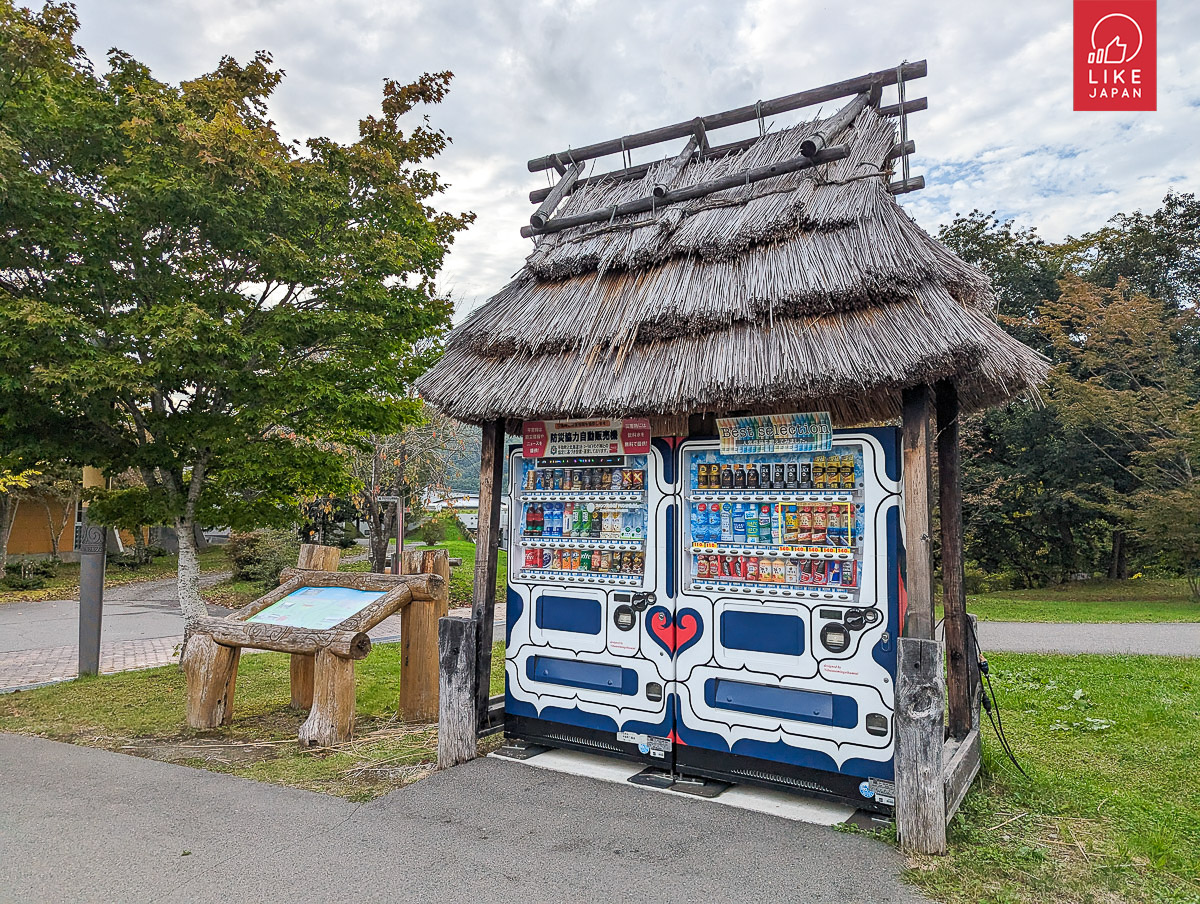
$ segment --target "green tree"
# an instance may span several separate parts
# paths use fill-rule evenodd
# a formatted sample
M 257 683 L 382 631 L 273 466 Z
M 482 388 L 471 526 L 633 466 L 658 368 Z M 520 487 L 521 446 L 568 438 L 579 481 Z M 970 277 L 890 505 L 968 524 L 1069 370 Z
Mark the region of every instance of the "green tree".
M 239 527 L 294 518 L 298 497 L 349 490 L 349 476 L 330 443 L 351 442 L 364 432 L 393 432 L 417 414 L 406 387 L 436 356 L 452 307 L 434 291 L 434 279 L 449 245 L 471 216 L 439 213 L 428 204 L 445 186 L 424 164 L 449 141 L 424 118 L 407 130 L 400 120 L 417 105 L 439 103 L 448 89 L 451 73 L 426 74 L 411 84 L 385 82 L 381 112 L 361 119 L 358 140 L 344 145 L 325 138 L 285 143 L 267 117 L 268 100 L 283 76 L 262 51 L 245 65 L 224 57 L 214 71 L 174 86 L 154 79 L 144 65 L 118 50 L 110 53 L 108 70 L 99 77 L 72 39 L 78 23 L 70 5 L 50 4 L 35 14 L 0 0 L 0 106 L 0 184 L 6 188 L 0 246 L 0 369 L 26 382 L 30 426 L 112 474 L 134 467 L 143 479 L 146 500 L 166 511 L 179 536 L 179 599 L 186 618 L 206 614 L 199 593 L 193 529 L 198 522 Z

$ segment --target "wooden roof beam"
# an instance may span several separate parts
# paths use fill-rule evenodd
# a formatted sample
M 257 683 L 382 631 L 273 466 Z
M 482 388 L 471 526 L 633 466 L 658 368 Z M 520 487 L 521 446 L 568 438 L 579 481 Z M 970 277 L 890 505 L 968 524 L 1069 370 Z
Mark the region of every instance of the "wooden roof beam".
M 921 97 L 906 101 L 903 108 L 905 114 L 922 111 L 928 109 L 928 97 Z M 878 114 L 882 117 L 888 117 L 900 115 L 900 104 L 894 104 L 878 108 Z
M 758 167 L 699 184 L 670 191 L 662 197 L 650 196 L 599 210 L 553 219 L 540 228 L 532 226 L 521 227 L 521 235 L 525 238 L 592 223 L 609 221 L 615 218 L 649 211 L 658 207 L 705 196 L 720 191 L 753 183 L 849 156 L 849 146 L 839 145 L 820 151 L 812 158 L 802 156 Z
M 904 180 L 897 180 L 890 183 L 888 187 L 889 191 L 894 195 L 920 190 L 925 187 L 925 181 L 923 176 L 917 176 Z
M 653 187 L 652 194 L 657 198 L 663 198 L 669 191 L 672 183 L 696 152 L 699 146 L 699 139 L 694 133 L 685 146 L 669 164 L 666 172 L 662 175 L 661 180 Z
M 543 202 L 530 218 L 530 222 L 533 226 L 540 227 L 544 226 L 564 197 L 570 192 L 582 171 L 585 163 L 576 162 L 563 174 L 558 182 L 551 190 Z
M 871 90 L 876 84 L 882 87 L 898 83 L 898 75 L 907 81 L 927 76 L 927 61 L 921 60 L 813 89 L 699 118 L 706 131 L 752 121 L 760 117 L 767 117 Z M 527 165 L 530 172 L 539 172 L 554 166 L 555 159 L 559 158 L 578 162 L 685 137 L 695 132 L 696 124 L 695 119 L 530 160 Z
M 861 93 L 852 101 L 827 120 L 822 121 L 818 129 L 801 143 L 801 154 L 806 157 L 813 157 L 821 150 L 825 148 L 834 137 L 846 128 L 853 124 L 858 115 L 868 104 L 871 92 L 867 91 Z

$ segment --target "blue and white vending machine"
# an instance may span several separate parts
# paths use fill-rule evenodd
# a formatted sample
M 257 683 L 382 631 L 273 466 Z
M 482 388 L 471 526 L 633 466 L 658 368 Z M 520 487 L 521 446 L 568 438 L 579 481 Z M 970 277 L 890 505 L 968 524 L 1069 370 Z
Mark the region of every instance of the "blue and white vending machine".
M 538 422 L 527 426 L 524 447 L 510 452 L 512 541 L 509 560 L 506 733 L 540 744 L 580 748 L 643 761 L 667 774 L 782 787 L 883 812 L 894 805 L 893 767 L 896 654 L 903 609 L 899 431 L 893 428 L 832 431 L 826 415 L 796 415 L 719 419 L 719 436 L 650 441 L 645 421 Z M 594 437 L 598 432 L 609 438 L 605 450 Z

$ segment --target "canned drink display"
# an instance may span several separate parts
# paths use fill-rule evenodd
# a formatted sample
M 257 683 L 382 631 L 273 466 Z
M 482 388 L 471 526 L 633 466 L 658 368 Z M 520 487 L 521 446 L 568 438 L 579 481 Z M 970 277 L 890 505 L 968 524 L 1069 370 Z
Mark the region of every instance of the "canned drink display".
M 699 463 L 697 470 L 697 477 L 694 489 L 701 490 L 708 489 L 708 467 L 707 463 Z
M 825 584 L 826 580 L 826 566 L 827 564 L 825 560 L 819 560 L 812 563 L 812 583 L 819 586 Z
M 524 486 L 526 490 L 534 490 L 536 487 L 536 470 L 530 467 L 525 474 L 525 484 Z
M 800 584 L 812 584 L 812 561 L 808 559 L 804 559 L 801 564 L 800 573 Z
M 826 460 L 825 456 L 821 455 L 814 459 L 812 467 L 812 476 L 813 488 L 817 490 L 823 490 L 826 486 Z
M 800 478 L 796 470 L 796 463 L 793 461 L 789 461 L 787 467 L 787 481 L 785 488 L 791 490 L 796 490 L 800 488 Z
M 558 468 L 553 471 L 551 490 L 560 491 L 563 489 L 563 468 Z
M 756 582 L 759 580 L 759 557 L 751 556 L 746 559 L 745 576 L 747 581 Z
M 645 554 L 642 552 L 634 552 L 633 557 L 633 572 L 638 575 L 643 575 L 645 568 Z
M 535 483 L 534 490 L 545 490 L 545 472 L 541 469 L 535 469 L 534 473 L 535 477 Z
M 800 543 L 808 543 L 812 541 L 812 511 L 810 507 L 806 506 L 800 512 L 798 518 L 798 524 L 797 541 Z
M 772 466 L 768 463 L 762 463 L 759 467 L 759 479 L 758 483 L 761 489 L 766 489 L 772 488 Z
M 784 510 L 784 527 L 782 539 L 784 543 L 793 543 L 797 542 L 800 532 L 800 521 L 797 506 L 793 505 L 787 505 Z
M 785 467 L 784 463 L 776 463 L 773 468 L 772 485 L 772 489 L 780 490 L 786 488 Z
M 732 577 L 732 563 L 733 557 L 729 555 L 721 555 L 719 559 L 720 576 L 724 578 L 728 577 Z
M 708 571 L 710 579 L 714 579 L 720 576 L 720 572 L 719 557 L 715 554 L 710 554 L 708 557 Z
M 599 572 L 607 573 L 612 571 L 612 554 L 608 551 L 602 551 Z
M 787 561 L 785 568 L 785 583 L 794 585 L 800 583 L 800 565 L 795 559 Z
M 805 461 L 800 464 L 800 488 L 809 489 L 813 489 L 813 470 L 811 461 Z
M 828 562 L 827 571 L 826 584 L 833 586 L 841 586 L 842 563 L 837 561 Z
M 811 530 L 811 541 L 815 544 L 825 544 L 827 540 L 828 512 L 826 506 L 816 506 L 813 511 L 812 515 Z
M 698 580 L 704 580 L 708 578 L 708 557 L 704 555 L 700 555 L 696 557 L 696 576 Z
M 599 476 L 600 480 L 598 489 L 605 491 L 612 489 L 612 472 L 609 468 L 600 469 Z
M 581 553 L 578 549 L 571 551 L 571 560 L 570 569 L 577 572 L 580 568 L 581 562 Z
M 624 489 L 624 472 L 622 468 L 613 468 L 610 473 L 609 483 L 612 490 L 619 490 Z
M 551 567 L 556 570 L 561 570 L 563 566 L 562 563 L 562 550 L 554 549 L 552 555 L 552 563 Z
M 733 578 L 744 579 L 746 572 L 746 560 L 745 556 L 739 555 L 731 561 L 731 570 Z
M 591 550 L 582 550 L 580 554 L 579 570 L 586 571 L 592 571 L 592 560 L 593 554 Z
M 541 551 L 542 561 L 541 567 L 545 569 L 551 568 L 553 563 L 553 552 L 548 549 L 544 549 Z

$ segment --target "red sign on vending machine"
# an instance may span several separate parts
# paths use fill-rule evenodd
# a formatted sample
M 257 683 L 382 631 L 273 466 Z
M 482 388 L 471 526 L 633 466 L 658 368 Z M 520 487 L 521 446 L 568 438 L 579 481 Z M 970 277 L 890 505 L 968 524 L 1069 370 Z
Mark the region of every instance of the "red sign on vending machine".
M 625 419 L 593 419 L 550 421 L 525 421 L 523 425 L 523 457 L 527 459 L 541 458 L 648 454 L 650 446 L 650 426 L 647 418 Z

